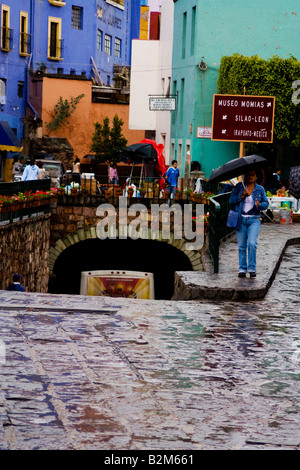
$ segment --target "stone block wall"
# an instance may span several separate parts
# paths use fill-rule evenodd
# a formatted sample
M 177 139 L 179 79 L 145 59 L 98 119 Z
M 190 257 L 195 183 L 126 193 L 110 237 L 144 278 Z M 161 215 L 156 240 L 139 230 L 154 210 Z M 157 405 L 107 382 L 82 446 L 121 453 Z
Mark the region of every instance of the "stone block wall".
M 0 289 L 6 289 L 11 282 L 13 274 L 17 272 L 21 275 L 21 282 L 28 292 L 47 292 L 49 278 L 48 271 L 49 251 L 50 229 L 50 214 L 46 214 L 41 216 L 24 220 L 11 224 L 0 226 Z
M 97 238 L 97 224 L 104 217 L 96 215 L 98 204 L 90 205 L 62 205 L 58 204 L 56 207 L 52 208 L 51 223 L 50 253 L 49 256 L 49 274 L 51 278 L 56 260 L 63 251 L 74 244 L 78 243 L 87 239 Z M 203 248 L 196 250 L 188 250 L 186 247 L 186 241 L 184 237 L 179 239 L 174 237 L 174 216 L 170 217 L 170 228 L 171 236 L 167 240 L 163 236 L 163 231 L 159 229 L 159 234 L 158 241 L 168 243 L 184 253 L 189 259 L 192 265 L 194 271 L 203 271 L 202 254 Z M 121 230 L 118 225 L 118 218 L 119 210 L 116 206 L 117 239 Z M 149 231 L 152 217 L 149 212 L 146 216 Z M 129 225 L 137 216 L 132 216 L 127 214 L 127 221 Z M 151 233 L 149 232 L 148 239 L 151 240 Z M 129 228 L 129 237 L 130 235 L 130 226 Z M 70 200 L 73 197 L 69 196 Z

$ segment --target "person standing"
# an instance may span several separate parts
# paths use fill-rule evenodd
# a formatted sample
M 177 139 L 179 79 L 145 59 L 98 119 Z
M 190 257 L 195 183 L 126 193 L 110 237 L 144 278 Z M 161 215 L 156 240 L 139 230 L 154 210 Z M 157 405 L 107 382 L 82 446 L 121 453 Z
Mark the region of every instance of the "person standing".
M 43 165 L 41 161 L 39 161 L 36 163 L 39 169 L 38 172 L 37 178 L 38 180 L 43 179 L 45 179 L 46 178 L 45 169 L 44 170 Z
M 7 288 L 8 291 L 25 291 L 25 287 L 20 284 L 20 278 L 21 278 L 19 274 L 14 274 L 13 277 L 13 281 Z
M 21 162 L 16 158 L 14 161 L 12 173 L 13 173 L 13 179 L 15 179 L 15 177 L 20 176 L 20 178 L 22 173 L 23 167 L 23 166 Z
M 38 178 L 39 167 L 35 164 L 35 160 L 31 158 L 30 162 L 25 168 L 22 175 L 22 181 L 37 180 Z
M 117 167 L 116 163 L 112 163 L 110 166 L 110 183 L 115 185 L 118 184 L 118 174 Z
M 73 165 L 72 171 L 73 175 L 73 180 L 76 183 L 80 184 L 80 171 L 81 173 L 80 166 L 80 161 L 78 157 L 74 160 Z
M 260 217 L 260 212 L 266 210 L 269 204 L 264 188 L 256 183 L 257 176 L 255 171 L 251 170 L 245 174 L 244 183 L 238 183 L 233 190 L 229 199 L 229 203 L 235 205 L 235 211 L 239 213 L 238 224 L 236 228 L 236 234 L 238 246 L 239 262 L 239 270 L 238 277 L 246 277 L 246 273 L 249 272 L 251 278 L 256 278 L 256 257 L 258 238 L 261 224 Z M 247 253 L 248 255 L 248 263 L 247 260 Z
M 169 196 L 171 197 L 172 193 L 174 198 L 176 188 L 178 183 L 179 175 L 180 175 L 179 170 L 177 167 L 177 162 L 178 161 L 174 160 L 172 162 L 172 166 L 168 168 L 168 169 L 164 176 L 165 176 L 169 185 Z

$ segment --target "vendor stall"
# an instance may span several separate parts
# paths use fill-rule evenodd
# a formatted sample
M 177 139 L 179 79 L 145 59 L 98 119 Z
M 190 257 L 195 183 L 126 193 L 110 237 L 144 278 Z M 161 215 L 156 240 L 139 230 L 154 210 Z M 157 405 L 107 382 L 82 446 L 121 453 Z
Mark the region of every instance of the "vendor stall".
M 268 197 L 269 205 L 272 209 L 272 206 L 285 207 L 285 206 L 289 207 L 292 211 L 297 211 L 299 207 L 298 208 L 299 201 L 293 197 L 279 196 L 271 196 L 273 197 Z

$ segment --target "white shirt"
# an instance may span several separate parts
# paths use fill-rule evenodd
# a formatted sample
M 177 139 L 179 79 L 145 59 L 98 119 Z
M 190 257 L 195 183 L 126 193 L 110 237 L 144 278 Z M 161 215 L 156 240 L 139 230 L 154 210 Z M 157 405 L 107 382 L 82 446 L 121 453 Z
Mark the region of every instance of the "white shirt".
M 36 165 L 30 165 L 30 164 L 26 166 L 23 173 L 22 178 L 23 181 L 30 180 L 37 180 L 38 170 L 39 172 L 39 167 Z
M 248 196 L 245 199 L 243 207 L 243 212 L 245 212 L 246 213 L 241 215 L 243 216 L 251 217 L 254 215 L 245 215 L 253 208 L 254 204 L 254 203 L 252 195 Z

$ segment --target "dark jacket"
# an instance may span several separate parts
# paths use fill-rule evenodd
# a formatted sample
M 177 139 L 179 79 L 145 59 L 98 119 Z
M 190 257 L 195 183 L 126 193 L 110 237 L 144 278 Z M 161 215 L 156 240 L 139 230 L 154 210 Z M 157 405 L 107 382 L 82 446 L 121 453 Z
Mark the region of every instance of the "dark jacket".
M 13 283 L 11 284 L 7 287 L 8 292 L 9 291 L 25 291 L 25 288 L 19 283 Z
M 252 194 L 254 206 L 248 214 L 259 217 L 260 216 L 260 212 L 265 210 L 268 208 L 269 204 L 264 188 L 261 185 L 255 184 Z M 234 188 L 231 194 L 229 199 L 229 203 L 233 205 L 235 211 L 239 213 L 239 217 L 238 228 L 239 228 L 241 220 L 241 216 L 244 203 L 244 200 L 242 200 L 242 195 L 244 188 L 243 183 L 238 183 Z M 257 199 L 260 202 L 258 207 L 254 204 Z

